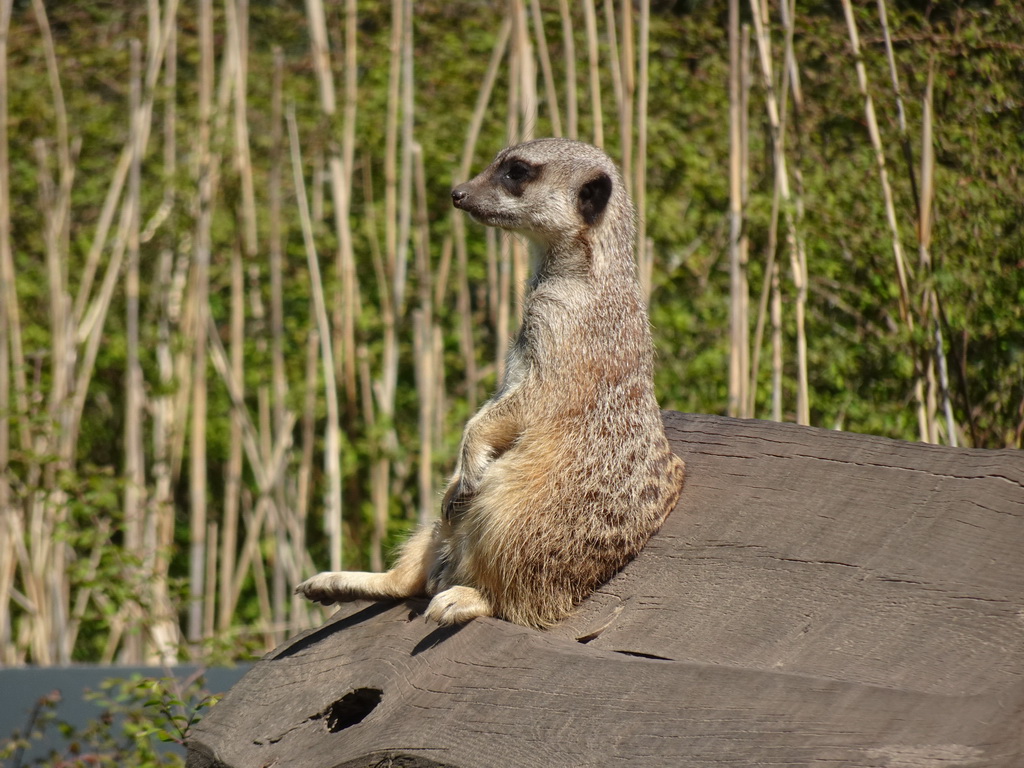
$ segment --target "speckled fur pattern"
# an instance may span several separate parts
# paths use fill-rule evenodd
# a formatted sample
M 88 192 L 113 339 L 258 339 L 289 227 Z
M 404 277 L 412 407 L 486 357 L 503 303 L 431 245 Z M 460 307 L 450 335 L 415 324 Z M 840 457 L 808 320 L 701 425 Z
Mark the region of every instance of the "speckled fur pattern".
M 412 535 L 392 570 L 384 574 L 345 572 L 320 574 L 299 585 L 295 591 L 317 602 L 430 596 L 427 617 L 443 624 L 460 623 L 485 614 L 525 625 L 546 628 L 559 620 L 636 555 L 675 506 L 683 485 L 684 464 L 668 447 L 653 389 L 653 351 L 647 314 L 637 281 L 633 250 L 636 214 L 614 163 L 597 147 L 563 139 L 542 139 L 504 149 L 480 175 L 452 190 L 453 203 L 479 222 L 516 233 L 530 241 L 538 261 L 525 304 L 523 320 L 497 393 L 467 422 L 456 466 L 442 504 L 442 519 Z

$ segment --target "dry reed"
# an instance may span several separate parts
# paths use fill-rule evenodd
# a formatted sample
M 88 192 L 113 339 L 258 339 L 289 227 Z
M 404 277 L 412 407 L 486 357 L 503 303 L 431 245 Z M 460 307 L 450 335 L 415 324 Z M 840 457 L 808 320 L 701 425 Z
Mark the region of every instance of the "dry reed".
M 436 513 L 440 469 L 449 462 L 446 415 L 457 397 L 470 412 L 501 371 L 521 308 L 528 253 L 520 242 L 489 231 L 482 238 L 487 280 L 473 284 L 471 233 L 463 216 L 431 221 L 431 185 L 415 119 L 414 4 L 393 0 L 385 114 L 361 115 L 358 3 L 306 2 L 321 147 L 284 103 L 289 62 L 275 49 L 268 144 L 253 139 L 248 0 L 198 3 L 197 114 L 179 113 L 178 34 L 183 27 L 175 0 L 148 0 L 145 42 L 132 43 L 124 145 L 104 180 L 106 189 L 80 262 L 69 258 L 71 238 L 83 236 L 73 200 L 80 143 L 64 102 L 59 58 L 42 0 L 32 1 L 53 109 L 53 138 L 35 143 L 49 322 L 45 354 L 25 350 L 22 306 L 15 280 L 9 185 L 8 40 L 13 1 L 0 4 L 0 664 L 67 663 L 92 612 L 109 616 L 99 655 L 106 660 L 169 663 L 240 632 L 239 605 L 251 601 L 261 618 L 243 631 L 268 646 L 321 617 L 288 589 L 316 567 L 342 568 L 344 553 L 361 549 L 373 569 L 382 569 L 396 507 L 422 523 Z M 753 33 L 741 21 L 739 0 L 729 3 L 730 135 L 728 229 L 730 304 L 728 412 L 753 417 L 761 395 L 774 418 L 811 423 L 807 325 L 809 283 L 797 123 L 803 103 L 794 38 L 794 5 L 784 0 L 773 23 L 766 2 L 750 0 Z M 487 119 L 501 117 L 509 143 L 549 131 L 615 148 L 640 213 L 636 259 L 646 298 L 656 289 L 658 265 L 646 223 L 652 26 L 650 0 L 571 3 L 509 0 L 494 32 L 493 46 L 452 177 L 462 182 L 483 159 L 479 148 Z M 915 165 L 883 0 L 877 0 L 919 234 L 916 274 L 902 254 L 896 204 L 852 5 L 844 0 L 851 49 L 885 207 L 899 287 L 901 322 L 927 329 L 928 347 L 917 352 L 914 384 L 922 439 L 956 443 L 938 293 L 931 281 L 934 144 L 932 80 L 924 94 L 920 166 Z M 82 421 L 105 332 L 114 308 L 123 308 L 125 333 L 122 488 L 117 514 L 94 512 L 94 538 L 74 547 L 59 535 L 73 524 L 61 475 L 76 468 Z M 772 204 L 756 318 L 750 318 L 748 211 L 752 96 L 750 45 L 755 46 L 768 131 Z M 291 349 L 285 304 L 296 277 L 286 261 L 292 226 L 302 238 L 312 320 L 297 351 Z M 136 559 L 121 576 L 133 595 L 117 598 L 97 584 L 113 534 Z M 187 599 L 179 606 L 172 581 L 176 510 L 187 523 Z M 210 463 L 210 410 L 225 391 L 230 406 L 223 468 Z M 403 365 L 415 379 L 415 430 L 396 426 Z M 369 531 L 358 508 L 342 510 L 350 476 L 369 486 Z M 383 149 L 361 145 L 356 119 L 383 121 Z M 364 439 L 367 466 L 342 467 L 343 441 Z M 312 563 L 307 538 L 313 520 L 323 528 L 325 563 Z M 770 390 L 763 393 L 759 372 L 764 344 L 770 344 Z M 234 222 L 227 247 L 213 233 L 217 214 Z M 156 106 L 162 110 L 159 160 L 149 143 Z M 22 479 L 7 472 L 14 454 L 33 457 Z M 459 377 L 447 369 L 447 335 L 457 344 Z M 380 338 L 366 339 L 365 311 L 372 304 Z M 222 317 L 215 317 L 210 297 L 227 282 Z M 155 369 L 146 375 L 141 362 L 152 338 Z M 248 343 L 253 341 L 268 370 L 253 369 Z M 175 488 L 187 487 L 186 502 L 176 509 Z M 187 155 L 189 181 L 175 178 Z M 176 231 L 174 220 L 190 220 L 189 232 Z M 783 33 L 783 46 L 772 46 L 773 29 Z M 418 436 L 402 447 L 400 432 Z M 37 408 L 46 419 L 22 418 Z

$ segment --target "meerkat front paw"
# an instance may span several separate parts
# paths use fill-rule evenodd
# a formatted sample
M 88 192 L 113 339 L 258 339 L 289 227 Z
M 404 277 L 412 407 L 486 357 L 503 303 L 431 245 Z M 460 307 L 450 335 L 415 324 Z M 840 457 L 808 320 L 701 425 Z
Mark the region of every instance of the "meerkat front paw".
M 434 596 L 427 608 L 425 615 L 428 620 L 432 620 L 441 625 L 461 624 L 479 616 L 488 616 L 493 614 L 493 610 L 490 604 L 480 591 L 474 588 L 462 586 L 455 586 L 441 592 Z
M 342 571 L 337 573 L 325 572 L 316 575 L 304 581 L 295 587 L 295 594 L 300 595 L 311 601 L 326 605 L 330 605 L 343 599 L 340 592 L 336 587 L 337 582 L 345 575 Z
M 322 572 L 299 584 L 295 589 L 295 593 L 315 602 L 325 605 L 361 599 L 373 599 L 379 596 L 373 588 L 384 574 L 357 572 Z

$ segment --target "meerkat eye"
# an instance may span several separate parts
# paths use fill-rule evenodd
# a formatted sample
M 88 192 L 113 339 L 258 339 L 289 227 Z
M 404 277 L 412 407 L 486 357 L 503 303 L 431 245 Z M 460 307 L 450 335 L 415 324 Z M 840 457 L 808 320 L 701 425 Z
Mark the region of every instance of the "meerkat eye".
M 530 184 L 539 178 L 542 167 L 516 158 L 509 158 L 496 170 L 495 181 L 503 187 L 507 193 L 515 197 L 519 197 L 523 195 Z
M 522 181 L 528 177 L 530 170 L 528 165 L 517 161 L 510 164 L 505 174 L 506 178 L 512 181 Z

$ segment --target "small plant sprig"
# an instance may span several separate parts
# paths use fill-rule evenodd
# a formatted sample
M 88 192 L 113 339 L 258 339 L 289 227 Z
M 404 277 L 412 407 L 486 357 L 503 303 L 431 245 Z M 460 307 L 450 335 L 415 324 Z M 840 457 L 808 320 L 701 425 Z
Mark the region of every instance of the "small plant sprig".
M 102 683 L 99 690 L 87 693 L 85 698 L 102 708 L 101 714 L 81 729 L 58 718 L 57 707 L 61 700 L 60 692 L 55 691 L 40 698 L 30 713 L 26 729 L 0 740 L 0 763 L 11 768 L 34 766 L 49 768 L 114 767 L 129 765 L 139 768 L 179 768 L 185 764 L 181 750 L 159 746 L 161 742 L 183 747 L 192 727 L 201 719 L 203 711 L 218 702 L 220 697 L 205 690 L 202 670 L 182 680 L 173 677 L 151 678 L 135 675 L 128 679 L 108 679 Z M 34 745 L 42 742 L 50 725 L 57 728 L 64 742 L 60 748 L 51 748 L 47 755 L 24 759 Z

